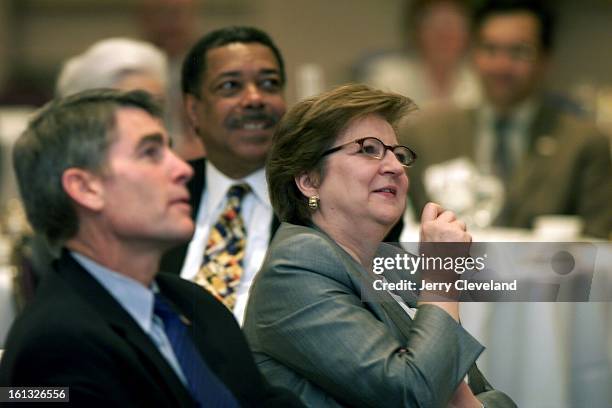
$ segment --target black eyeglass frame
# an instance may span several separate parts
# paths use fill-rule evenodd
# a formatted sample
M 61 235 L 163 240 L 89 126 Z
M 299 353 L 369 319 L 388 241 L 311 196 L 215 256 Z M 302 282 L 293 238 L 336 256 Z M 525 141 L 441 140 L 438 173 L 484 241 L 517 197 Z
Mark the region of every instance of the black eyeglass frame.
M 358 139 L 343 144 L 329 149 L 324 152 L 320 157 L 323 157 L 336 152 L 349 145 L 355 143 L 360 146 L 360 153 L 364 154 L 367 156 L 382 160 L 388 149 L 390 151 L 397 157 L 394 150 L 399 147 L 407 150 L 410 154 L 411 159 L 410 163 L 406 164 L 402 163 L 399 159 L 401 165 L 408 168 L 412 166 L 418 157 L 414 151 L 408 147 L 403 145 L 387 145 L 379 139 L 372 136 Z M 373 139 L 380 143 L 384 149 L 384 154 L 380 157 L 369 154 L 364 151 L 364 142 L 369 139 Z

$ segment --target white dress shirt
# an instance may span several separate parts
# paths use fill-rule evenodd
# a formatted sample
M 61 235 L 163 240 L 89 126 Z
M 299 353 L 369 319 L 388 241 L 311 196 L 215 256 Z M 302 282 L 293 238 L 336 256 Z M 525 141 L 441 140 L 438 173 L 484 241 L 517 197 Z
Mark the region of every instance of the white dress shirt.
M 192 239 L 188 247 L 187 254 L 181 272 L 181 277 L 190 280 L 194 279 L 201 266 L 211 226 L 215 224 L 226 204 L 227 199 L 226 195 L 232 185 L 247 183 L 251 190 L 243 198 L 241 214 L 245 223 L 247 235 L 247 240 L 243 265 L 243 273 L 240 283 L 236 289 L 236 302 L 233 313 L 238 322 L 242 325 L 250 287 L 254 277 L 262 265 L 270 239 L 273 210 L 269 199 L 264 168 L 260 169 L 243 179 L 235 180 L 228 177 L 219 171 L 208 159 L 206 165 L 206 184 L 197 214 L 195 231 Z

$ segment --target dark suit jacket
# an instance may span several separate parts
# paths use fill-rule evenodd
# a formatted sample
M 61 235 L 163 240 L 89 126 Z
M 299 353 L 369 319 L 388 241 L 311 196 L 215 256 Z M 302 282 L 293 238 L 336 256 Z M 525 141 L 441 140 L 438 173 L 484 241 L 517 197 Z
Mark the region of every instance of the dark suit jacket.
M 206 158 L 200 158 L 189 162 L 194 171 L 194 175 L 187 185 L 190 195 L 190 203 L 192 207 L 192 216 L 195 221 L 200 204 L 203 192 L 206 188 Z M 181 270 L 187 253 L 189 242 L 186 243 L 172 249 L 165 253 L 161 261 L 160 270 L 170 273 L 179 275 Z M 272 233 L 270 238 L 271 240 L 280 223 L 277 217 L 274 215 L 270 228 Z
M 580 215 L 585 223 L 585 234 L 605 238 L 612 232 L 612 170 L 610 162 L 610 141 L 592 125 L 562 111 L 551 103 L 544 102 L 536 114 L 529 132 L 528 149 L 522 162 L 518 164 L 507 188 L 507 196 L 503 212 L 506 226 L 524 228 L 532 227 L 533 219 L 539 215 L 556 214 Z M 409 171 L 410 183 L 409 195 L 413 201 L 415 210 L 420 212 L 428 199 L 422 179 L 425 169 L 431 165 L 463 156 L 475 159 L 475 137 L 477 130 L 477 111 L 473 109 L 454 109 L 424 115 L 400 132 L 401 143 L 413 147 L 419 156 L 416 163 Z
M 505 394 L 493 389 L 473 363 L 484 348 L 445 312 L 434 305 L 421 305 L 414 321 L 387 292 L 378 292 L 379 297 L 363 297 L 372 277 L 349 255 L 323 232 L 312 228 L 283 223 L 276 234 L 260 272 L 253 283 L 243 329 L 253 350 L 257 364 L 270 383 L 292 389 L 307 406 L 318 407 L 358 406 L 363 407 L 445 407 L 460 382 L 469 372 L 470 386 L 479 399 L 489 407 L 516 407 Z M 398 249 L 383 244 L 384 256 L 393 256 Z M 389 281 L 395 280 L 392 276 L 385 274 Z
M 160 353 L 151 339 L 109 293 L 65 251 L 51 273 L 44 278 L 33 301 L 16 320 L 9 334 L 0 368 L 0 386 L 68 386 L 72 403 L 84 406 L 161 406 L 168 407 L 193 406 L 194 402 L 186 388 Z M 234 318 L 226 308 L 198 286 L 174 276 L 160 274 L 156 279 L 161 292 L 191 321 L 190 332 L 196 345 L 210 368 L 244 406 L 278 405 L 295 404 L 295 397 L 280 390 L 269 387 L 256 368 L 248 346 Z

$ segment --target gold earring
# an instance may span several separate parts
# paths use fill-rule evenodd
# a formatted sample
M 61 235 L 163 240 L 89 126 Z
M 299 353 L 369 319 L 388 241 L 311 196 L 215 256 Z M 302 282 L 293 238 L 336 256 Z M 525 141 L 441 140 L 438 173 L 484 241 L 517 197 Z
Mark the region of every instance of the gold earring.
M 314 196 L 310 196 L 308 200 L 308 205 L 311 210 L 317 210 L 318 206 L 319 208 L 319 203 L 320 199 L 318 195 L 312 195 Z

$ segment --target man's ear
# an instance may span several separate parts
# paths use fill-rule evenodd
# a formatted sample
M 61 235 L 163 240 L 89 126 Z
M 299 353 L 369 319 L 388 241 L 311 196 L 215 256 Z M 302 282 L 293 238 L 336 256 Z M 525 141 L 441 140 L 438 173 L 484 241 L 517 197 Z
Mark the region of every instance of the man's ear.
M 190 126 L 192 127 L 197 135 L 200 135 L 199 119 L 198 110 L 198 105 L 202 103 L 197 97 L 191 94 L 186 94 L 184 97 L 184 102 L 186 113 L 187 114 Z
M 102 183 L 101 177 L 81 168 L 69 168 L 64 171 L 61 179 L 63 190 L 79 205 L 93 211 L 100 211 L 104 205 L 104 189 Z
M 320 185 L 320 182 L 318 173 L 312 172 L 305 172 L 298 175 L 294 178 L 296 184 L 298 188 L 302 193 L 306 197 L 310 197 L 318 194 L 318 189 Z

